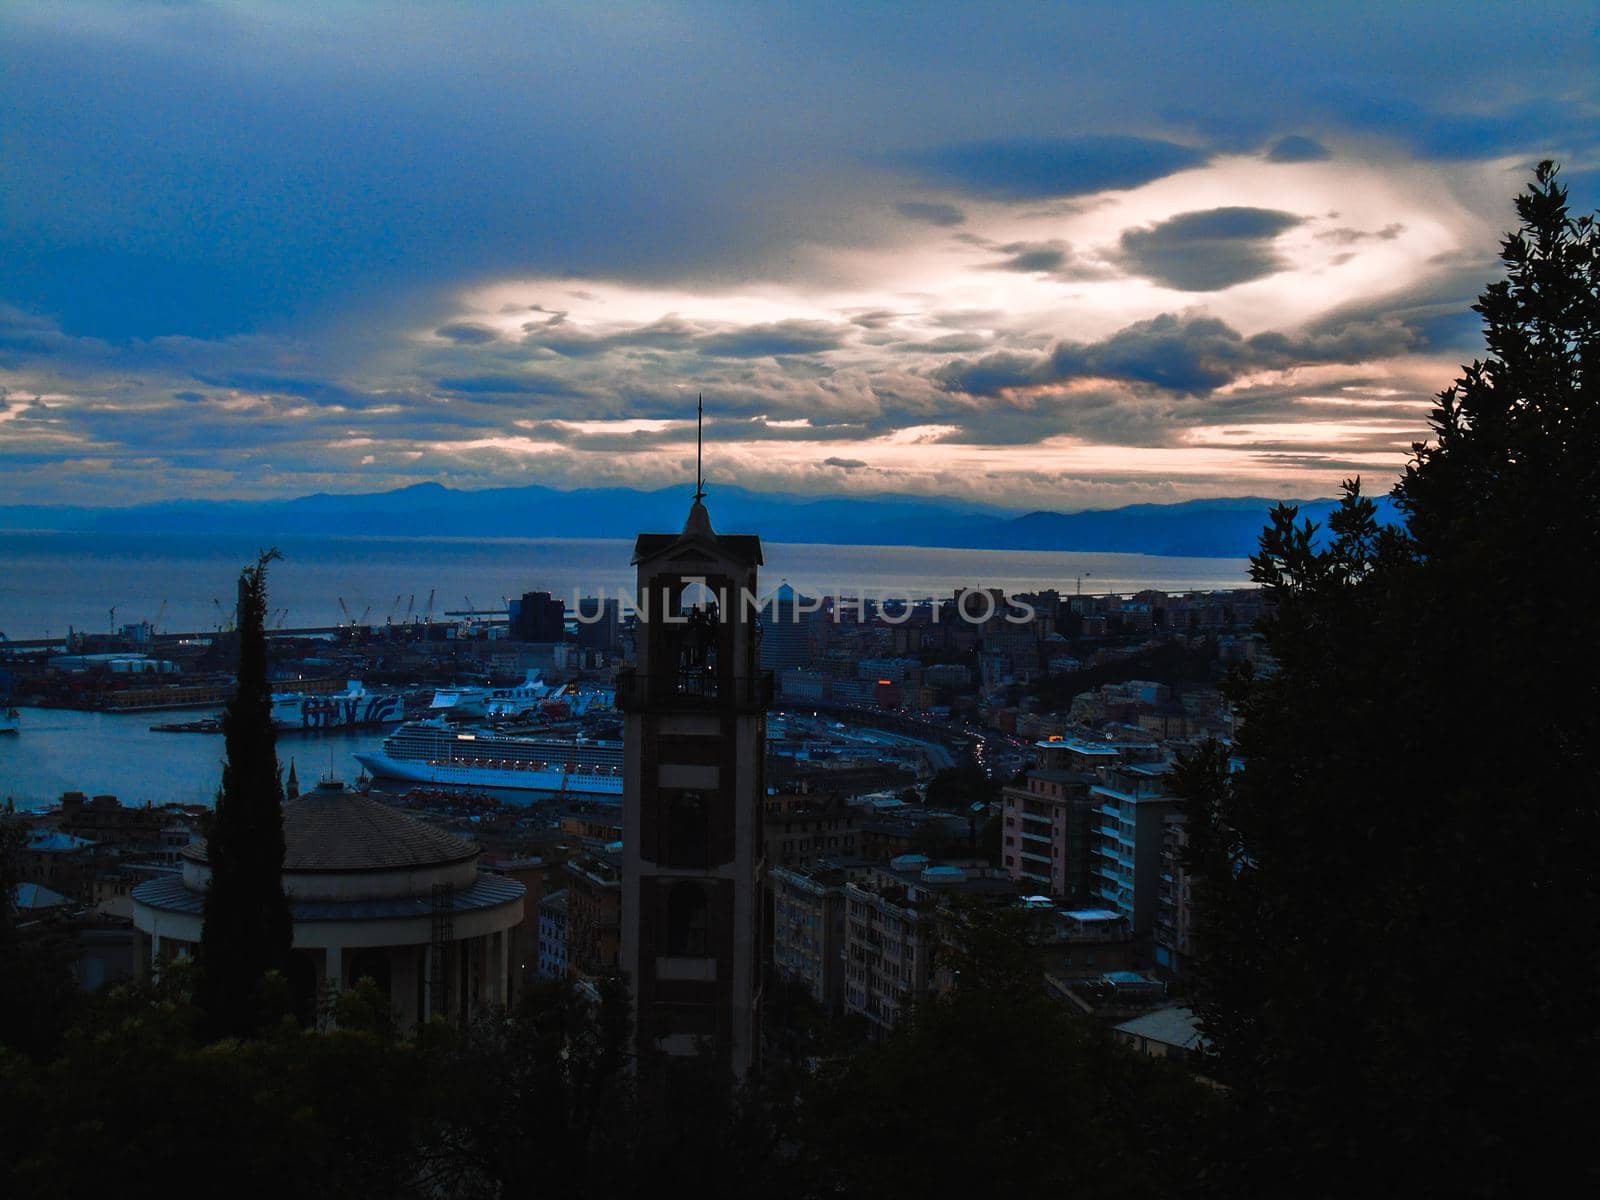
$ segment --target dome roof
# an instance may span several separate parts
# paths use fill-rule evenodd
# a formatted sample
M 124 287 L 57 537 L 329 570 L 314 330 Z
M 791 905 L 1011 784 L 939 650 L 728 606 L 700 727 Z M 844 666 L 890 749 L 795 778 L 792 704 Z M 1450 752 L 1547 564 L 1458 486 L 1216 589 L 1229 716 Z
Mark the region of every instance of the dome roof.
M 403 813 L 339 786 L 325 784 L 283 805 L 283 824 L 286 848 L 284 872 L 386 871 L 441 866 L 468 860 L 478 855 L 477 847 Z M 207 862 L 205 841 L 196 841 L 183 851 L 184 857 L 196 862 Z

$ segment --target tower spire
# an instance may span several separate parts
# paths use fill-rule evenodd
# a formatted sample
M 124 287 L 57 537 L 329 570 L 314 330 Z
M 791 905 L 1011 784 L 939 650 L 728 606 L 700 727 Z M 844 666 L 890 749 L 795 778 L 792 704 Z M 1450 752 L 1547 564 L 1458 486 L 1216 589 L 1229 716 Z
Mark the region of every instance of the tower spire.
M 694 499 L 698 501 L 704 498 L 703 453 L 703 394 L 697 394 L 697 462 L 696 481 L 697 485 Z

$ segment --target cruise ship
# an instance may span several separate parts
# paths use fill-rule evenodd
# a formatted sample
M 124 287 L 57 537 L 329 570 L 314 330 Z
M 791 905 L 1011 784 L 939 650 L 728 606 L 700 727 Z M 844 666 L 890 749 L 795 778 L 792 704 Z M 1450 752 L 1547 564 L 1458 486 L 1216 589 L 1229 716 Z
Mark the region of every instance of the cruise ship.
M 450 725 L 441 719 L 407 722 L 385 740 L 382 750 L 354 755 L 374 777 L 412 782 L 529 791 L 599 798 L 620 797 L 623 789 L 623 744 L 619 741 L 603 741 L 580 738 L 520 737 Z
M 542 701 L 549 697 L 554 689 L 543 682 L 537 670 L 529 670 L 523 682 L 512 687 L 493 689 L 483 707 L 483 713 L 492 719 L 516 718 L 527 714 L 539 708 Z
M 316 730 L 355 726 L 390 724 L 404 721 L 404 699 L 400 693 L 369 693 L 360 681 L 350 681 L 343 693 L 317 695 L 298 693 L 273 693 L 271 717 L 275 727 L 281 730 Z

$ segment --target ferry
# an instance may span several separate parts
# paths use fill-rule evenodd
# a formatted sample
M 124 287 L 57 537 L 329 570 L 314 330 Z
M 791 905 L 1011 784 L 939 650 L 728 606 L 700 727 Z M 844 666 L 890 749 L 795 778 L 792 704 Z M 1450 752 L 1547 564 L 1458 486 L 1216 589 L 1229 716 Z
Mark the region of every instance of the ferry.
M 393 724 L 405 720 L 404 699 L 400 693 L 369 693 L 360 681 L 351 680 L 344 692 L 331 694 L 274 693 L 272 697 L 271 720 L 279 730 L 318 730 L 344 727 Z
M 495 689 L 485 686 L 459 686 L 436 690 L 429 707 L 429 712 L 435 716 L 456 719 L 482 717 L 486 715 L 487 707 Z
M 385 740 L 382 750 L 354 755 L 373 776 L 417 783 L 529 791 L 594 798 L 620 798 L 623 790 L 623 743 L 576 737 L 518 737 L 484 729 L 467 729 L 436 718 L 405 723 Z
M 483 707 L 483 714 L 492 719 L 515 719 L 536 710 L 552 694 L 553 688 L 542 681 L 540 674 L 537 670 L 528 670 L 523 683 L 510 687 L 492 689 Z M 435 704 L 439 697 L 436 692 Z

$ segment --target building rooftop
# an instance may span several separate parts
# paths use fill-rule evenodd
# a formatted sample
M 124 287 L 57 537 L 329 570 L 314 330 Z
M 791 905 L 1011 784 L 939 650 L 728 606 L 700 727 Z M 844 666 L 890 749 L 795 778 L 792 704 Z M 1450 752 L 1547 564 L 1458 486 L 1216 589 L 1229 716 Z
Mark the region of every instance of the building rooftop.
M 1157 1010 L 1138 1016 L 1114 1027 L 1114 1032 L 1129 1037 L 1135 1037 L 1186 1050 L 1209 1048 L 1209 1042 L 1200 1031 L 1193 1011 L 1185 1007 L 1177 1006 Z
M 382 871 L 447 865 L 471 859 L 478 854 L 478 847 L 403 813 L 338 786 L 323 785 L 282 806 L 285 843 L 284 872 Z M 186 860 L 208 862 L 206 841 L 197 839 L 180 852 Z
M 291 919 L 296 922 L 385 920 L 429 917 L 436 912 L 432 894 L 428 895 L 344 900 L 289 900 Z M 458 914 L 496 907 L 523 899 L 526 890 L 523 884 L 506 877 L 480 872 L 470 887 L 452 890 L 449 894 L 452 914 Z M 205 893 L 189 889 L 180 878 L 164 878 L 141 883 L 132 893 L 134 900 L 152 909 L 195 916 L 204 915 Z
M 24 911 L 65 907 L 72 903 L 70 898 L 41 884 L 29 882 L 17 884 L 13 891 L 14 900 L 17 908 Z

